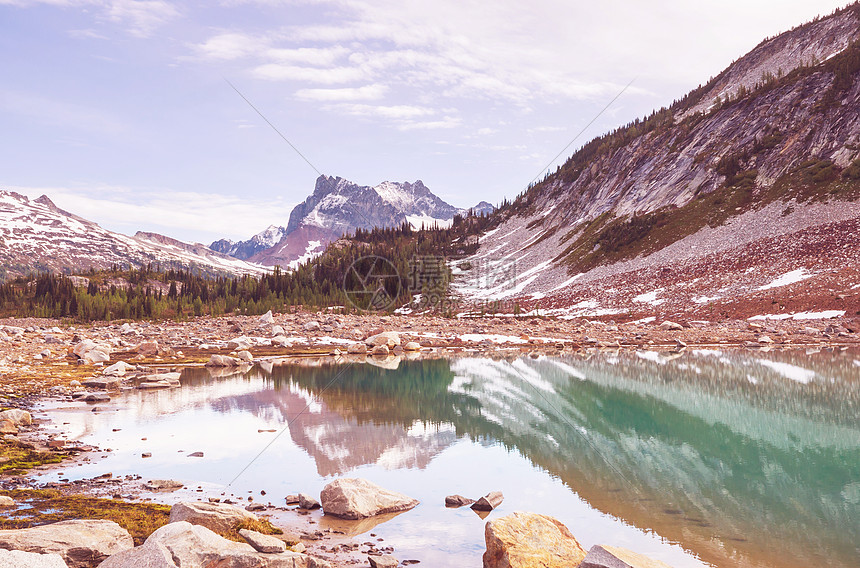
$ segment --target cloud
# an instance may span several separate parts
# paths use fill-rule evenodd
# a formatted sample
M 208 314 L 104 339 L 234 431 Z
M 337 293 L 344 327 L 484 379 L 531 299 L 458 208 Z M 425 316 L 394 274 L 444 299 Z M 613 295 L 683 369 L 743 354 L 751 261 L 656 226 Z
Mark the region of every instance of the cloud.
M 389 89 L 386 85 L 380 84 L 373 84 L 360 87 L 356 87 L 329 89 L 300 89 L 294 94 L 298 99 L 312 101 L 322 101 L 326 102 L 335 101 L 374 100 L 382 99 Z
M 166 22 L 179 16 L 179 10 L 171 3 L 161 0 L 111 0 L 106 7 L 106 15 L 109 20 L 124 25 L 133 36 L 144 38 L 150 37 L 154 30 Z
M 347 67 L 324 68 L 306 67 L 274 63 L 267 63 L 253 68 L 252 73 L 256 78 L 273 81 L 295 81 L 307 83 L 326 84 L 339 84 L 364 80 L 368 78 L 362 69 Z

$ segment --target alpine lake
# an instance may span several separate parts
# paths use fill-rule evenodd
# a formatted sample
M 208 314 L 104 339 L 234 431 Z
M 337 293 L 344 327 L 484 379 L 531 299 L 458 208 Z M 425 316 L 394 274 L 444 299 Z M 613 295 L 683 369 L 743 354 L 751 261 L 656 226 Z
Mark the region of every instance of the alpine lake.
M 112 450 L 105 457 L 62 470 L 61 475 L 73 481 L 112 472 L 114 476 L 137 473 L 145 479 L 176 479 L 214 495 L 247 495 L 282 506 L 286 495 L 302 492 L 317 496 L 324 485 L 337 477 L 362 477 L 422 501 L 414 510 L 353 527 L 356 535 L 373 532 L 395 548 L 397 557 L 419 559 L 423 566 L 481 567 L 485 521 L 519 510 L 551 515 L 567 525 L 586 550 L 595 543 L 623 546 L 676 567 L 857 568 L 860 564 L 860 351 L 833 349 L 808 351 L 694 350 L 678 353 L 645 351 L 530 358 L 523 356 L 393 359 L 377 362 L 361 360 L 295 359 L 264 363 L 234 374 L 187 367 L 181 374 L 181 388 L 155 391 L 125 390 L 100 413 L 80 403 L 45 403 L 41 408 L 72 439 Z M 477 498 L 491 491 L 503 491 L 504 503 L 485 518 L 468 508 L 445 508 L 444 497 L 454 493 Z

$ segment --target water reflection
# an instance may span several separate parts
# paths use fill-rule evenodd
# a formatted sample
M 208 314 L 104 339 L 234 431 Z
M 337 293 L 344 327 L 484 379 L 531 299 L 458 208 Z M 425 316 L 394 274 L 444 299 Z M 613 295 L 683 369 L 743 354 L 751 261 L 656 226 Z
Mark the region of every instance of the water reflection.
M 500 442 L 555 475 L 596 508 L 687 546 L 717 566 L 807 566 L 816 564 L 857 566 L 860 537 L 860 366 L 849 354 L 768 353 L 697 351 L 678 357 L 647 353 L 563 359 L 497 361 L 472 359 L 402 362 L 396 373 L 365 365 L 353 367 L 326 390 L 338 367 L 276 367 L 270 377 L 279 392 L 297 385 L 320 399 L 336 419 L 313 413 L 301 417 L 290 426 L 292 437 L 316 458 L 321 474 L 344 473 L 361 463 L 377 463 L 387 452 L 416 459 L 388 462 L 397 467 L 419 467 L 456 438 L 437 426 L 451 424 L 457 437 L 467 434 L 472 440 Z M 436 426 L 434 434 L 423 439 L 404 435 L 418 422 Z M 330 458 L 340 452 L 350 455 L 337 461 Z
M 149 461 L 160 476 L 203 480 L 214 471 L 234 471 L 260 449 L 245 438 L 259 428 L 287 428 L 292 449 L 274 445 L 248 475 L 248 489 L 303 490 L 339 474 L 359 475 L 422 499 L 422 507 L 385 523 L 408 537 L 397 550 L 433 550 L 440 566 L 455 560 L 478 566 L 483 543 L 480 520 L 469 514 L 444 510 L 440 503 L 445 492 L 482 493 L 489 489 L 505 489 L 507 506 L 562 516 L 586 546 L 599 542 L 629 546 L 680 566 L 701 566 L 700 562 L 661 545 L 655 534 L 715 566 L 795 567 L 817 565 L 855 568 L 860 561 L 860 354 L 848 352 L 748 352 L 693 351 L 677 356 L 654 353 L 600 354 L 587 358 L 404 360 L 376 366 L 357 361 L 345 366 L 322 360 L 306 360 L 218 377 L 203 369 L 187 369 L 180 390 L 126 393 L 115 416 L 83 413 L 80 438 L 95 441 L 121 423 L 130 441 L 165 424 L 160 438 L 166 446 Z M 167 438 L 188 428 L 188 423 L 221 436 L 206 447 L 206 464 L 169 458 L 157 464 L 159 455 L 177 451 Z M 140 467 L 117 451 L 103 463 L 114 472 L 138 471 Z

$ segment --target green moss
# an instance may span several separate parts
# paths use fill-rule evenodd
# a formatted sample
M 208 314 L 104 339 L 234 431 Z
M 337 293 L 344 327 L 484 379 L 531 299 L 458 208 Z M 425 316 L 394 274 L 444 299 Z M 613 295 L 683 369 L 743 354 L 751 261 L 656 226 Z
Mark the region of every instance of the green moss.
M 0 493 L 10 497 L 24 507 L 6 512 L 0 519 L 0 529 L 17 529 L 74 519 L 101 519 L 112 520 L 127 530 L 133 537 L 135 545 L 140 545 L 154 530 L 168 523 L 170 506 L 148 503 L 137 503 L 79 495 L 64 495 L 56 490 L 13 490 Z
M 24 472 L 40 465 L 60 463 L 65 455 L 49 452 L 39 452 L 29 448 L 23 444 L 18 444 L 2 441 L 0 444 L 0 474 L 13 475 L 18 475 Z

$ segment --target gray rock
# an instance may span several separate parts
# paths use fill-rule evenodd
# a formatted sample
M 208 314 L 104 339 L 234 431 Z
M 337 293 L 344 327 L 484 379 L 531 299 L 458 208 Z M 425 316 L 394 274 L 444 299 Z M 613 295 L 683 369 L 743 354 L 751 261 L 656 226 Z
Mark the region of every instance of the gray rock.
M 500 506 L 504 498 L 503 493 L 499 491 L 495 491 L 489 493 L 475 502 L 471 506 L 472 510 L 487 511 L 491 511 Z
M 302 554 L 290 551 L 273 554 L 259 553 L 249 544 L 233 542 L 222 537 L 204 526 L 198 526 L 182 521 L 170 523 L 158 529 L 150 535 L 142 546 L 114 555 L 100 564 L 98 568 L 184 568 L 217 566 L 227 568 L 331 568 L 327 562 Z
M 217 532 L 228 532 L 240 523 L 247 521 L 259 521 L 257 516 L 239 507 L 223 503 L 191 502 L 183 502 L 172 506 L 169 520 L 170 524 L 181 521 L 187 521 L 192 524 L 204 526 Z
M 318 331 L 322 328 L 321 327 L 320 323 L 316 321 L 311 321 L 304 324 L 303 327 L 304 330 L 310 332 Z
M 256 551 L 268 554 L 286 552 L 286 543 L 278 538 L 247 529 L 241 529 L 239 532 L 240 536 L 246 540 Z
M 395 557 L 391 555 L 387 555 L 377 556 L 369 555 L 368 558 L 371 568 L 395 568 L 399 565 L 399 561 Z
M 7 435 L 5 434 L 14 435 L 18 435 L 18 427 L 14 425 L 13 421 L 7 420 L 2 420 L 0 423 L 0 434 Z
M 250 352 L 246 350 L 242 350 L 237 353 L 237 357 L 240 361 L 247 362 L 251 362 L 253 361 L 253 357 Z
M 270 324 L 274 323 L 274 318 L 271 310 L 270 310 L 260 317 L 259 321 L 263 324 Z
M 363 343 L 355 343 L 349 345 L 347 349 L 347 353 L 352 354 L 367 354 L 367 346 Z
M 459 507 L 475 503 L 475 500 L 456 494 L 454 495 L 450 495 L 445 498 L 445 505 L 448 507 Z
M 134 366 L 130 365 L 123 361 L 120 361 L 102 370 L 103 375 L 120 377 L 125 375 L 129 370 L 134 368 Z
M 104 392 L 94 392 L 85 394 L 80 400 L 87 402 L 108 402 L 111 400 L 109 395 Z
M 30 413 L 26 411 L 18 409 L 11 409 L 0 412 L 0 421 L 7 420 L 11 422 L 16 426 L 24 426 L 32 424 L 32 417 Z
M 237 359 L 230 357 L 222 355 L 217 354 L 213 354 L 210 359 L 204 366 L 211 367 L 224 367 L 239 366 L 241 362 Z
M 227 342 L 227 348 L 234 351 L 238 351 L 247 350 L 252 347 L 251 341 L 246 337 L 242 336 L 233 339 Z
M 62 557 L 57 554 L 42 554 L 17 550 L 10 550 L 0 549 L 0 568 L 69 568 Z
M 585 557 L 586 552 L 564 524 L 549 516 L 532 513 L 516 512 L 510 515 L 489 521 L 485 526 L 486 551 L 483 556 L 483 568 L 528 568 L 532 567 L 555 568 L 577 567 Z
M 403 494 L 385 489 L 365 479 L 353 478 L 340 478 L 326 485 L 321 494 L 322 508 L 326 514 L 347 519 L 359 519 L 387 513 L 399 512 L 411 509 L 418 505 L 419 501 Z
M 390 331 L 380 333 L 367 338 L 365 341 L 368 347 L 374 347 L 383 345 L 392 350 L 396 346 L 401 345 L 401 340 L 399 334 L 396 332 Z
M 670 568 L 669 565 L 623 548 L 603 545 L 596 545 L 591 548 L 578 568 Z
M 406 343 L 403 348 L 406 351 L 418 351 L 421 349 L 421 345 L 417 342 L 413 341 L 409 341 L 411 342 Z
M 102 377 L 100 378 L 94 378 L 83 381 L 82 385 L 89 388 L 95 388 L 103 390 L 118 390 L 121 385 L 121 379 L 118 377 Z
M 674 331 L 679 331 L 683 329 L 683 325 L 667 320 L 660 324 L 659 328 L 663 330 Z
M 0 531 L 0 548 L 40 553 L 57 554 L 61 556 L 70 568 L 86 568 L 99 562 L 108 556 L 133 548 L 133 540 L 129 533 L 115 522 L 106 520 L 69 520 L 25 529 Z
M 390 352 L 389 348 L 385 345 L 378 345 L 372 348 L 371 354 L 375 356 L 387 356 Z
M 7 496 L 0 496 L 0 508 L 11 507 L 15 506 L 15 503 L 13 499 Z
M 174 480 L 164 480 L 154 479 L 148 481 L 144 484 L 144 488 L 151 491 L 174 491 L 183 487 L 184 483 Z
M 315 499 L 308 495 L 303 493 L 299 493 L 298 500 L 299 508 L 304 509 L 311 510 L 316 509 L 321 507 L 320 503 Z
M 157 341 L 148 341 L 138 344 L 135 350 L 138 354 L 144 356 L 153 356 L 158 355 L 160 349 L 159 345 Z
M 271 329 L 271 335 L 274 337 L 280 336 L 284 336 L 285 335 L 285 331 L 283 327 L 279 325 L 274 325 Z

